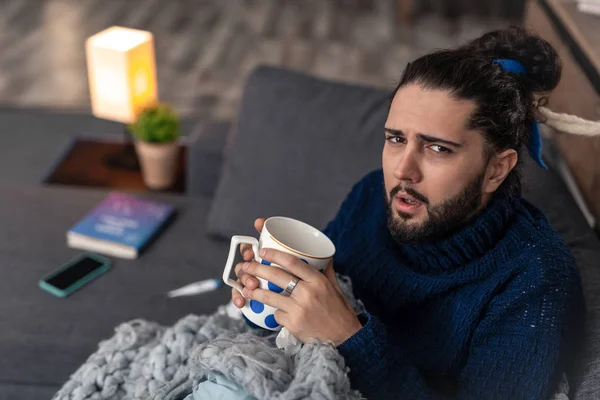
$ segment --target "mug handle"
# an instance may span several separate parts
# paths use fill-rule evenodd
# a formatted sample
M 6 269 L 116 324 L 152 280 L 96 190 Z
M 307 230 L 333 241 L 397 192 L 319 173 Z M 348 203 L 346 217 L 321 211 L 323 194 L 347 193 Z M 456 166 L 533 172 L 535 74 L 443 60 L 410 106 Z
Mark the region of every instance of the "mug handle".
M 225 284 L 239 291 L 243 295 L 242 291 L 242 287 L 239 283 L 235 281 L 230 278 L 231 269 L 232 269 L 237 249 L 240 244 L 250 244 L 252 248 L 255 258 L 258 262 L 261 262 L 261 258 L 258 256 L 259 252 L 258 246 L 259 242 L 256 238 L 249 236 L 236 235 L 232 236 L 229 253 L 223 273 L 222 277 Z

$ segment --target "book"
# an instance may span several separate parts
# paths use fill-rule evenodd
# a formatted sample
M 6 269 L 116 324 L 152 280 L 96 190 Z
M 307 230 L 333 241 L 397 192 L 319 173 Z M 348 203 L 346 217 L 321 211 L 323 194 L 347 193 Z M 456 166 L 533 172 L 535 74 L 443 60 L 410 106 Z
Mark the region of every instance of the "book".
M 170 205 L 139 198 L 119 192 L 112 192 L 91 211 L 71 228 L 66 234 L 68 247 L 91 251 L 126 259 L 135 259 L 151 240 L 174 214 L 174 208 Z

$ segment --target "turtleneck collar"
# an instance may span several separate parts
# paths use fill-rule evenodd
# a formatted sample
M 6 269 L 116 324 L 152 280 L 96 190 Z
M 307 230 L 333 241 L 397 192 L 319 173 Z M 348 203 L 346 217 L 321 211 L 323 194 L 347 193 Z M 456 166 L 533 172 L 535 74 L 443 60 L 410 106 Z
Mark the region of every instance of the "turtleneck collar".
M 400 245 L 393 240 L 387 226 L 387 216 L 384 217 L 384 227 L 387 238 L 391 245 L 396 247 L 398 255 L 406 260 L 414 268 L 423 272 L 439 272 L 451 270 L 465 265 L 482 256 L 490 250 L 504 237 L 508 226 L 515 213 L 515 206 L 519 199 L 498 194 L 492 197 L 485 208 L 476 216 L 457 230 L 448 236 L 437 240 L 420 242 L 407 243 Z

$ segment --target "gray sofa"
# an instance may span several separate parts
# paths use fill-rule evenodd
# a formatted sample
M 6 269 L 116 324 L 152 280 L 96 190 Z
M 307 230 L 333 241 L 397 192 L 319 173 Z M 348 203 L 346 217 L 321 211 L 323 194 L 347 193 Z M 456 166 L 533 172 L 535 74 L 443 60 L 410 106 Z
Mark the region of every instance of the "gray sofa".
M 103 277 L 66 299 L 53 298 L 37 288 L 37 280 L 78 252 L 65 247 L 65 231 L 106 195 L 106 191 L 0 181 L 0 303 L 0 399 L 48 399 L 95 348 L 99 341 L 110 336 L 114 327 L 123 321 L 139 318 L 170 324 L 189 313 L 209 313 L 229 299 L 231 292 L 227 288 L 197 297 L 167 299 L 164 292 L 192 281 L 219 276 L 229 248 L 227 237 L 232 234 L 254 234 L 251 223 L 255 217 L 282 214 L 303 219 L 321 228 L 331 218 L 353 183 L 379 164 L 388 94 L 382 90 L 324 81 L 286 70 L 263 67 L 252 72 L 248 79 L 237 121 L 203 124 L 192 136 L 189 155 L 188 193 L 185 197 L 156 193 L 143 196 L 168 202 L 177 208 L 178 214 L 173 224 L 136 261 L 114 260 L 114 268 Z M 587 302 L 588 319 L 584 351 L 579 356 L 579 364 L 569 374 L 574 399 L 600 399 L 600 241 L 588 226 L 562 181 L 552 168 L 546 171 L 526 162 L 525 171 L 525 197 L 542 209 L 570 247 L 579 265 Z M 552 165 L 551 146 L 546 146 L 545 158 Z

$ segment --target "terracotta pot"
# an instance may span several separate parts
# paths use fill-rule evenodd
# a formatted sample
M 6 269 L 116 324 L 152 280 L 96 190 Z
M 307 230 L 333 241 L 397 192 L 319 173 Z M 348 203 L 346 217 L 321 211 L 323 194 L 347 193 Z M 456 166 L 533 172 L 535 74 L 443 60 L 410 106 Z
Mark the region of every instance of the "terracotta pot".
M 135 145 L 140 162 L 144 181 L 148 188 L 157 190 L 169 188 L 174 183 L 176 176 L 177 158 L 179 153 L 179 149 L 177 141 L 163 144 L 151 143 L 136 140 Z

